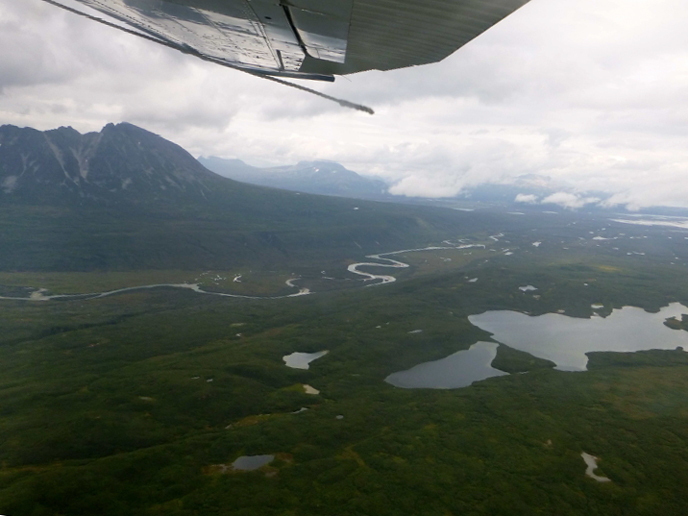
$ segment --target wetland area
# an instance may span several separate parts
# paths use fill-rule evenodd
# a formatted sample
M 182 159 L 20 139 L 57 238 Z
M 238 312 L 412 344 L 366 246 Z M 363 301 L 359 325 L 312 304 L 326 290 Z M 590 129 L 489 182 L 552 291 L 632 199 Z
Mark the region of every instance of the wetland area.
M 195 516 L 209 514 L 350 515 L 461 514 L 489 515 L 540 514 L 580 515 L 681 514 L 688 508 L 685 486 L 688 482 L 688 354 L 688 317 L 687 240 L 679 227 L 629 224 L 554 214 L 544 219 L 527 215 L 512 216 L 521 226 L 487 227 L 398 251 L 362 251 L 338 262 L 291 269 L 106 273 L 1 273 L 0 416 L 0 512 L 13 515 L 74 514 Z

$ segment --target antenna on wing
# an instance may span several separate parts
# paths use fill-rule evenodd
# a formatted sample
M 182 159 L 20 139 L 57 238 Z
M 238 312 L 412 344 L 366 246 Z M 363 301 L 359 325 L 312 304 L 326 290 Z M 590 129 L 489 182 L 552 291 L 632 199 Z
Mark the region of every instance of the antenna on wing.
M 304 86 L 286 81 L 272 76 L 267 72 L 246 68 L 223 61 L 206 55 L 187 45 L 183 45 L 159 36 L 155 37 L 148 34 L 130 29 L 70 7 L 53 0 L 42 0 L 45 2 L 77 15 L 84 17 L 102 24 L 162 45 L 193 56 L 203 60 L 233 69 L 286 86 L 310 93 L 319 97 L 338 103 L 340 106 L 365 112 L 372 115 L 375 112 L 370 107 L 334 97 Z

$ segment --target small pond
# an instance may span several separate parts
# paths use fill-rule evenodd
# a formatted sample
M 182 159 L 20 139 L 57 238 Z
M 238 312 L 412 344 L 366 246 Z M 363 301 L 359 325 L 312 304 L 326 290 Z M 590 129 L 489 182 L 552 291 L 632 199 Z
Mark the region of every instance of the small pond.
M 317 395 L 321 392 L 319 390 L 307 384 L 303 384 L 302 386 L 304 390 L 305 394 L 313 395 Z
M 598 351 L 617 352 L 631 352 L 654 349 L 674 349 L 680 346 L 688 349 L 688 332 L 670 329 L 663 324 L 667 318 L 674 317 L 681 319 L 681 314 L 688 313 L 688 308 L 678 303 L 673 303 L 656 313 L 647 312 L 640 308 L 628 306 L 614 310 L 608 317 L 576 318 L 554 313 L 532 316 L 512 311 L 490 311 L 477 315 L 469 316 L 469 321 L 476 326 L 493 334 L 495 340 L 508 346 L 554 362 L 558 370 L 575 371 L 585 371 L 588 359 L 585 353 Z
M 586 471 L 585 473 L 588 477 L 592 478 L 598 482 L 612 482 L 609 478 L 597 475 L 593 472 L 597 469 L 597 458 L 585 452 L 582 452 L 581 455 L 586 465 Z
M 385 381 L 397 387 L 404 388 L 418 388 L 451 389 L 469 386 L 474 382 L 497 376 L 509 374 L 491 367 L 491 362 L 495 358 L 498 344 L 487 342 L 477 342 L 467 350 L 459 351 L 440 360 L 422 363 L 407 370 L 394 373 L 388 376 Z
M 309 369 L 309 363 L 327 354 L 329 352 L 326 350 L 318 352 L 312 353 L 295 352 L 288 355 L 283 356 L 283 359 L 287 367 L 299 369 Z
M 242 456 L 236 459 L 232 464 L 233 470 L 249 471 L 256 470 L 268 464 L 274 460 L 274 455 L 256 455 L 252 456 Z

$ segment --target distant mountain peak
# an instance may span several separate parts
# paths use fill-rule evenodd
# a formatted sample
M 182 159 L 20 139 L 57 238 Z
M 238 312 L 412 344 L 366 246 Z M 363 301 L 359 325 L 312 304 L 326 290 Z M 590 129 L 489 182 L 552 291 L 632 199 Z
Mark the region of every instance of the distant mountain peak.
M 240 160 L 227 160 L 215 157 L 199 158 L 200 162 L 209 169 L 224 176 L 243 182 L 301 192 L 346 197 L 368 199 L 387 199 L 387 186 L 383 181 L 364 177 L 336 162 L 322 159 L 310 161 L 300 161 L 295 165 L 266 168 L 251 167 Z
M 306 161 L 299 161 L 294 167 L 304 168 L 311 167 L 319 167 L 321 166 L 326 167 L 330 167 L 340 169 L 345 169 L 345 167 L 339 163 L 330 160 L 318 159 L 320 160 Z

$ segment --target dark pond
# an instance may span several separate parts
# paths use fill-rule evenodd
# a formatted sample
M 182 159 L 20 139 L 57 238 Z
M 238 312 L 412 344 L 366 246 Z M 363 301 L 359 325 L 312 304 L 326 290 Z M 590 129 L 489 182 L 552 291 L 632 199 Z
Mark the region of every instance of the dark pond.
M 238 458 L 232 463 L 232 467 L 236 470 L 249 471 L 258 469 L 274 460 L 274 455 L 256 455 L 252 456 L 242 456 Z

